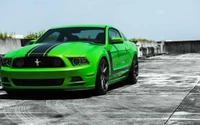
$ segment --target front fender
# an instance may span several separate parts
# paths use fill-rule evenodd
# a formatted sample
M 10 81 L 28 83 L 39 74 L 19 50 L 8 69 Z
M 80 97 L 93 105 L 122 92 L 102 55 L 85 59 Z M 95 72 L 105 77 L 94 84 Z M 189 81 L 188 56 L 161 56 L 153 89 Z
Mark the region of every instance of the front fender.
M 94 74 L 98 73 L 97 72 L 97 68 L 98 70 L 99 63 L 102 58 L 105 58 L 107 60 L 109 68 L 109 75 L 111 71 L 111 67 L 110 66 L 108 53 L 106 49 L 107 48 L 101 47 L 99 48 L 89 52 L 86 56 L 89 61 L 91 66 L 94 70 L 92 71 L 95 71 Z

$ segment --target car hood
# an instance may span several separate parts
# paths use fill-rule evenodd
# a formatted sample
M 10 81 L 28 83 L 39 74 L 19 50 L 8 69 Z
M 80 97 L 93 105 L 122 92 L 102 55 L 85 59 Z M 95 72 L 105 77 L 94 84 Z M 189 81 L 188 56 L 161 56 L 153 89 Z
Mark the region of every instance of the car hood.
M 43 43 L 31 45 L 26 46 L 14 51 L 10 52 L 7 54 L 6 55 L 7 57 L 11 56 L 12 57 L 17 57 L 34 56 L 65 56 L 72 57 L 83 56 L 91 52 L 97 48 L 98 47 L 103 46 L 100 44 L 96 44 L 85 42 L 69 42 L 63 43 L 53 42 L 51 43 Z

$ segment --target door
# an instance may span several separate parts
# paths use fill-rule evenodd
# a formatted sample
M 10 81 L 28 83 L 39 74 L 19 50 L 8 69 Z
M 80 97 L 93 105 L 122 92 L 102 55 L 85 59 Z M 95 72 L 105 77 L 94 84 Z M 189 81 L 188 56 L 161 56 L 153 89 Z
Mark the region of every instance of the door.
M 109 49 L 108 53 L 110 62 L 111 70 L 111 74 L 113 74 L 115 70 L 119 69 L 118 68 L 119 63 L 120 65 L 119 53 L 118 49 L 114 46 L 111 44 L 110 43 L 107 47 L 108 51 Z
M 119 70 L 127 67 L 128 65 L 129 59 L 130 61 L 129 57 L 130 59 L 128 47 L 126 46 L 125 41 L 122 43 L 120 43 L 110 44 L 117 49 L 119 55 L 117 56 L 119 57 L 117 62 L 118 62 L 116 65 L 116 70 Z M 118 30 L 114 29 L 115 28 L 110 28 L 109 31 L 109 36 L 110 40 L 114 37 L 119 37 L 123 38 L 122 37 Z

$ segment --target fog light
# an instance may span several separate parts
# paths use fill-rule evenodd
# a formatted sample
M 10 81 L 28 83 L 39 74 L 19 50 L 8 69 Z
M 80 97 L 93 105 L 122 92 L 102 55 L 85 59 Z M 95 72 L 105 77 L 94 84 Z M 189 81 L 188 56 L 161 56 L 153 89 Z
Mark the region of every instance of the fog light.
M 9 81 L 7 77 L 2 77 L 2 82 L 7 82 L 8 84 Z
M 53 60 L 52 64 L 57 67 L 57 66 L 61 66 L 62 65 L 62 61 L 59 59 L 53 59 Z
M 83 79 L 81 77 L 77 76 L 73 77 L 72 76 L 71 82 L 83 81 Z
M 22 59 L 19 59 L 15 60 L 15 63 L 17 67 L 22 67 L 24 64 L 24 60 Z

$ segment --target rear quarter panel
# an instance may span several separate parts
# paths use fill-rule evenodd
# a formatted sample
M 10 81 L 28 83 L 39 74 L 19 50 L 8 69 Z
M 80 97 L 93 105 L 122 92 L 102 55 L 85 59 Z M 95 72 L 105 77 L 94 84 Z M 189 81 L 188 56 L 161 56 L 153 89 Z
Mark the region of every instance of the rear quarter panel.
M 132 63 L 133 58 L 136 56 L 136 58 L 138 54 L 137 49 L 137 47 L 135 43 L 134 42 L 126 41 L 125 42 L 125 43 L 127 47 L 129 50 L 129 54 L 131 59 L 130 60 L 129 64 L 131 65 Z

